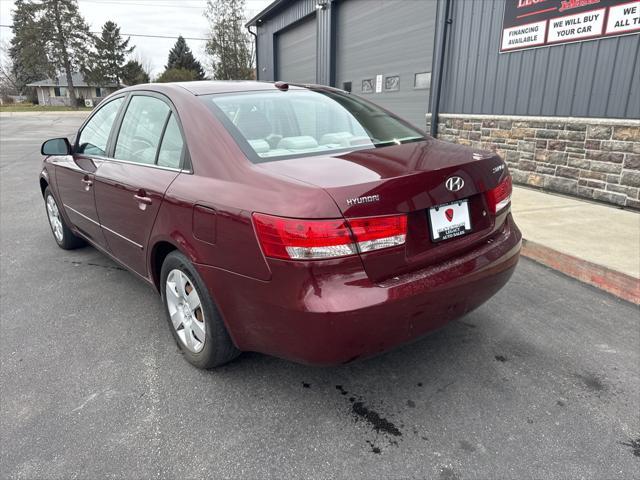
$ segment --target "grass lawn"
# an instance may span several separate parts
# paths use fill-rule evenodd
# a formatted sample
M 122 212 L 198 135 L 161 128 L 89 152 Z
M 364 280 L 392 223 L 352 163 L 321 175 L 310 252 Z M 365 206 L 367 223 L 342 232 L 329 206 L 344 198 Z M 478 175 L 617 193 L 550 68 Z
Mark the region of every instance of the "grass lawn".
M 37 105 L 22 103 L 24 104 L 14 104 L 0 105 L 0 112 L 31 112 L 54 111 L 72 111 L 76 109 L 66 106 L 57 106 Z M 77 109 L 79 111 L 90 111 L 93 109 L 82 106 Z

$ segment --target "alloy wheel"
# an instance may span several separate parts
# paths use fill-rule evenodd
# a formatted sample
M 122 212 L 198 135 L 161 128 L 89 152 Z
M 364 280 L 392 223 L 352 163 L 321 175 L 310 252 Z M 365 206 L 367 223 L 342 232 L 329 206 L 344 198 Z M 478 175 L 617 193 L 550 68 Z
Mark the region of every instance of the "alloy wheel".
M 58 242 L 63 242 L 63 228 L 62 221 L 58 207 L 55 200 L 52 195 L 48 195 L 46 201 L 46 206 L 48 218 L 50 224 L 55 237 Z
M 178 269 L 174 269 L 169 272 L 166 281 L 165 290 L 167 306 L 173 327 L 184 346 L 193 353 L 199 353 L 204 346 L 206 335 L 206 325 L 201 301 L 193 283 L 186 273 Z

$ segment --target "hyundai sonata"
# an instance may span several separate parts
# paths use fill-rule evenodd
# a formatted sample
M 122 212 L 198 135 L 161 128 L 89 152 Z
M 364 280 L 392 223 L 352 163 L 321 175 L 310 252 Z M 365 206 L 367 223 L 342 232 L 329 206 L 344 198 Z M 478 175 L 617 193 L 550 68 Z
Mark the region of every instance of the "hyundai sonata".
M 205 369 L 226 363 L 243 351 L 255 351 L 310 364 L 337 364 L 371 356 L 415 339 L 480 306 L 508 281 L 518 260 L 522 237 L 510 214 L 511 178 L 504 162 L 494 154 L 436 140 L 382 108 L 346 92 L 326 87 L 250 82 L 201 82 L 136 86 L 117 91 L 102 102 L 80 128 L 74 139 L 57 138 L 44 143 L 40 185 L 54 239 L 63 250 L 90 244 L 159 290 L 171 330 L 188 361 Z

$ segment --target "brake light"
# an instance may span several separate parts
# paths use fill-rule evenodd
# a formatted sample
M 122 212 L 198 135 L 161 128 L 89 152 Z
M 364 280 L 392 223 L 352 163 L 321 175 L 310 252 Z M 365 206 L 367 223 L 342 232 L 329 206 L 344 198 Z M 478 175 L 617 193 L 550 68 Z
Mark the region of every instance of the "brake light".
M 512 179 L 510 175 L 507 175 L 500 183 L 497 187 L 486 192 L 487 203 L 491 212 L 495 214 L 508 206 L 511 200 L 512 190 Z
M 253 218 L 258 238 L 264 253 L 267 257 L 298 260 L 312 260 L 342 257 L 404 244 L 406 236 L 407 220 L 405 215 L 354 219 L 347 221 L 343 219 L 321 220 L 310 220 L 283 218 L 254 212 Z
M 363 253 L 384 248 L 405 244 L 407 228 L 407 219 L 406 215 L 395 216 L 360 218 L 352 219 L 348 220 L 352 232 L 356 240 L 359 251 Z

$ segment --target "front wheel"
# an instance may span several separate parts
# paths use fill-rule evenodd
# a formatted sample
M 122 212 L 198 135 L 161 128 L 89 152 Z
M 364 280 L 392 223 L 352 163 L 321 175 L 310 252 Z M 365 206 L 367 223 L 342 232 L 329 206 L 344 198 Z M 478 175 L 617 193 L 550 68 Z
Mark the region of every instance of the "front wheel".
M 174 251 L 167 256 L 163 263 L 161 273 L 161 294 L 173 335 L 187 360 L 196 367 L 207 369 L 213 368 L 231 361 L 240 353 L 233 343 L 230 337 L 219 312 L 210 296 L 204 283 L 196 270 L 188 259 L 181 252 Z
M 46 209 L 49 222 L 54 238 L 59 247 L 66 250 L 76 249 L 85 245 L 84 240 L 74 234 L 67 225 L 61 214 L 57 203 L 49 187 L 45 188 L 44 196 Z

